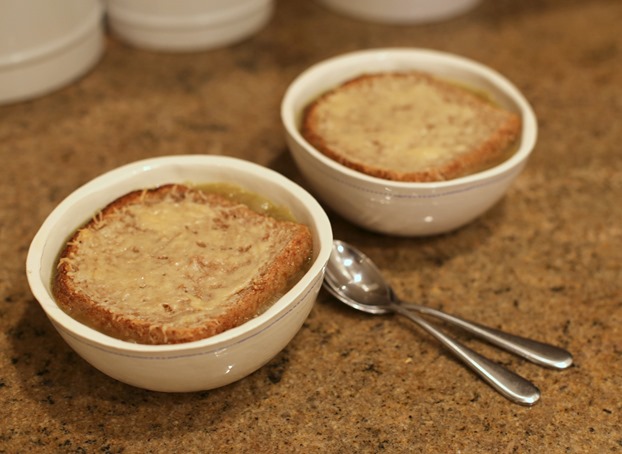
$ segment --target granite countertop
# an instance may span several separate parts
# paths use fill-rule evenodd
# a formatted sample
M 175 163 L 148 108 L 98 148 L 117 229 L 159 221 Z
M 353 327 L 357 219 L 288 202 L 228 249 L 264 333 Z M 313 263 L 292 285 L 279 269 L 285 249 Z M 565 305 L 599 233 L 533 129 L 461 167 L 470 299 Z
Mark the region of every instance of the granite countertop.
M 622 189 L 622 34 L 622 3 L 615 1 L 485 1 L 466 15 L 437 24 L 395 26 L 365 23 L 334 14 L 310 0 L 279 0 L 269 25 L 247 41 L 220 49 L 189 54 L 165 54 L 134 49 L 108 35 L 103 59 L 82 79 L 45 97 L 0 107 L 0 452 L 462 452 L 618 452 L 622 450 Z M 542 391 L 542 400 L 532 407 L 511 404 L 443 351 L 435 341 L 404 319 L 368 316 L 341 306 L 322 291 L 306 323 L 291 343 L 266 366 L 239 382 L 215 390 L 184 394 L 156 393 L 130 387 L 99 373 L 71 350 L 52 327 L 29 290 L 24 269 L 28 245 L 47 213 L 75 188 L 107 170 L 138 159 L 173 154 L 221 154 L 244 158 L 274 169 L 305 185 L 286 149 L 279 117 L 279 104 L 289 82 L 306 67 L 322 59 L 353 50 L 389 46 L 424 47 L 461 54 L 495 68 L 514 82 L 531 102 L 539 118 L 540 132 L 532 160 L 502 201 L 482 217 L 454 233 L 428 238 L 394 238 L 360 230 L 329 211 L 335 236 L 359 246 L 375 259 L 401 296 L 519 334 L 558 344 L 573 352 L 576 364 L 565 372 L 544 369 L 461 335 L 464 342 L 532 380 Z

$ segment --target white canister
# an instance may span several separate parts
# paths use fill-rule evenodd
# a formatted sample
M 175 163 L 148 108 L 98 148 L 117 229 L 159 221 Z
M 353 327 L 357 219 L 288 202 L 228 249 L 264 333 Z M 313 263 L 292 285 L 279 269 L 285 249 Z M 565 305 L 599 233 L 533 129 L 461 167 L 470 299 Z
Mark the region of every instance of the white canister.
M 266 25 L 273 13 L 273 0 L 107 0 L 108 19 L 112 32 L 120 38 L 133 46 L 152 50 L 176 52 L 205 50 L 229 45 L 251 36 Z
M 81 76 L 95 65 L 101 57 L 104 47 L 103 15 L 105 11 L 100 0 L 0 0 L 0 104 L 14 102 L 33 98 L 63 87 Z
M 464 13 L 476 6 L 480 0 L 317 0 L 318 2 L 339 13 L 363 20 L 381 23 L 406 24 L 436 22 L 448 19 Z

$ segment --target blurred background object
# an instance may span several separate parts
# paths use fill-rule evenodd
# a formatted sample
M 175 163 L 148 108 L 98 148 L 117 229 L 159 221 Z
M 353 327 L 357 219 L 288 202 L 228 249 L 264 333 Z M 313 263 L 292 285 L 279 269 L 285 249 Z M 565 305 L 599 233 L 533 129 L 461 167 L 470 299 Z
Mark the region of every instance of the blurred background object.
M 247 38 L 265 26 L 272 16 L 273 8 L 273 0 L 108 0 L 107 4 L 109 23 L 113 33 L 133 46 L 153 50 L 178 52 L 203 50 L 224 46 Z
M 8 103 L 32 98 L 52 91 L 68 84 L 91 69 L 99 60 L 103 52 L 103 6 L 99 0 L 30 0 L 26 2 L 21 0 L 0 0 L 0 104 Z
M 477 5 L 480 0 L 354 0 L 317 0 L 322 4 L 339 13 L 351 16 L 355 18 L 373 22 L 403 24 L 413 23 L 434 22 L 451 18 L 464 13 Z

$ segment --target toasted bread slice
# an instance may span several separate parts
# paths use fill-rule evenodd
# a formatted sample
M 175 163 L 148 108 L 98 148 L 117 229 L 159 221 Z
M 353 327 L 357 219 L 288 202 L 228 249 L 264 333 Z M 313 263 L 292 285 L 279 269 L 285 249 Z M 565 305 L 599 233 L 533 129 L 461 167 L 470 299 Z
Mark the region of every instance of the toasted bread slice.
M 317 98 L 305 109 L 301 127 L 302 134 L 308 142 L 327 156 L 352 169 L 380 178 L 401 181 L 425 182 L 448 180 L 479 171 L 496 164 L 506 158 L 520 133 L 521 121 L 518 115 L 494 105 L 470 90 L 422 72 L 413 71 L 402 73 L 383 73 L 362 75 L 343 84 Z
M 307 226 L 289 221 L 277 220 L 219 195 L 180 185 L 166 185 L 157 188 L 132 192 L 112 202 L 74 234 L 61 254 L 53 288 L 58 305 L 75 318 L 111 336 L 143 344 L 171 344 L 203 339 L 237 326 L 256 316 L 287 290 L 293 279 L 300 276 L 312 254 L 312 236 Z

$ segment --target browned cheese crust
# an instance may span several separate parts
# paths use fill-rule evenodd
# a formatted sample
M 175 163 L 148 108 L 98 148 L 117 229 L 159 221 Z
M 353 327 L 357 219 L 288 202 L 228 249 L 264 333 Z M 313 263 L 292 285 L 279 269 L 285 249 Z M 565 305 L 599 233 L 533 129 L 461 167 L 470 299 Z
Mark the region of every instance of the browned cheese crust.
M 146 344 L 172 344 L 203 339 L 240 325 L 264 310 L 298 278 L 312 256 L 312 238 L 308 227 L 294 222 L 278 220 L 255 212 L 246 206 L 217 195 L 179 185 L 166 185 L 157 188 L 132 192 L 112 202 L 72 236 L 61 254 L 53 286 L 54 295 L 60 307 L 76 319 L 106 334 L 129 341 Z M 180 206 L 187 206 L 192 213 L 189 219 L 176 217 Z M 125 233 L 129 236 L 127 242 L 121 238 Z M 210 208 L 205 216 L 201 210 Z M 252 262 L 261 257 L 261 263 Z
M 510 155 L 520 134 L 521 122 L 519 115 L 494 105 L 470 90 L 422 72 L 367 74 L 353 79 L 318 97 L 304 110 L 300 132 L 310 144 L 330 158 L 346 166 L 369 175 L 389 180 L 419 182 L 443 181 L 467 175 L 500 163 Z

